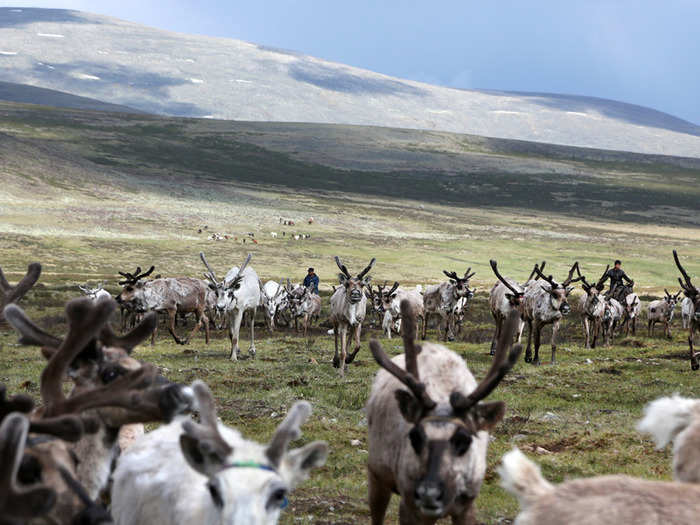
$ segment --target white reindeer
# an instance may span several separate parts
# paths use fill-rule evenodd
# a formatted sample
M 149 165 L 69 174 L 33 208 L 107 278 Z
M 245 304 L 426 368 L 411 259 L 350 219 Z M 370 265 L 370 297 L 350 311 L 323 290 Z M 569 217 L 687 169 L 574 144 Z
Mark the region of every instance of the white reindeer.
M 454 307 L 460 298 L 464 297 L 470 299 L 474 296 L 474 291 L 469 289 L 469 279 L 475 275 L 475 272 L 470 273 L 471 267 L 469 267 L 461 279 L 454 271 L 450 272 L 443 270 L 443 273 L 451 280 L 439 284 L 427 286 L 423 295 L 424 305 L 424 321 L 422 331 L 422 339 L 425 339 L 427 334 L 427 324 L 430 316 L 439 316 L 444 326 L 444 341 L 450 340 L 454 340 L 454 318 L 453 313 Z
M 668 339 L 672 338 L 670 327 L 674 314 L 677 302 L 683 290 L 674 295 L 670 294 L 667 289 L 664 289 L 665 295 L 664 299 L 650 302 L 648 306 L 648 336 L 653 337 L 655 326 L 657 322 L 662 322 L 664 326 L 664 333 Z
M 240 268 L 235 266 L 229 270 L 223 281 L 218 281 L 214 272 L 207 262 L 203 252 L 200 252 L 200 257 L 208 271 L 204 274 L 210 283 L 209 287 L 217 293 L 217 310 L 227 317 L 231 347 L 230 360 L 236 361 L 240 352 L 239 343 L 240 326 L 245 312 L 251 310 L 250 323 L 251 343 L 249 349 L 250 357 L 255 357 L 254 321 L 257 308 L 261 303 L 261 290 L 259 278 L 254 269 L 248 266 L 253 254 L 249 254 Z
M 682 325 L 683 329 L 687 329 L 689 326 L 691 318 L 694 316 L 694 305 L 692 299 L 689 297 L 685 297 L 681 303 L 681 311 Z
M 236 524 L 257 525 L 273 525 L 277 522 L 291 491 L 308 477 L 310 470 L 325 463 L 328 451 L 327 443 L 318 441 L 296 449 L 288 450 L 289 443 L 301 436 L 300 426 L 308 419 L 312 406 L 304 401 L 295 403 L 284 420 L 277 428 L 269 444 L 265 445 L 245 439 L 238 431 L 217 421 L 214 399 L 208 387 L 198 380 L 192 384 L 200 414 L 200 424 L 188 419 L 179 419 L 143 436 L 120 458 L 114 473 L 114 483 L 112 491 L 112 514 L 117 525 L 191 524 L 204 525 Z
M 285 288 L 281 282 L 270 280 L 263 285 L 261 290 L 265 316 L 270 331 L 274 331 L 275 327 L 275 320 L 279 313 L 286 307 L 287 299 L 287 293 Z
M 400 305 L 404 299 L 408 300 L 415 315 L 422 322 L 424 318 L 423 303 L 423 297 L 421 293 L 422 286 L 418 285 L 412 289 L 405 289 L 400 287 L 398 282 L 395 282 L 393 286 L 388 290 L 384 290 L 386 283 L 382 286 L 377 285 L 377 291 L 375 292 L 370 285 L 365 295 L 371 300 L 375 308 L 382 316 L 382 329 L 388 339 L 392 339 L 392 331 L 401 332 L 401 327 L 402 323 Z
M 100 298 L 107 297 L 111 298 L 111 294 L 103 288 L 103 284 L 98 286 L 99 287 L 91 288 L 87 285 L 78 285 L 79 289 L 88 297 L 96 303 Z
M 606 346 L 610 346 L 611 340 L 614 339 L 615 331 L 624 316 L 624 308 L 617 300 L 609 296 L 605 301 L 605 310 L 603 316 L 603 326 L 605 337 L 605 342 Z

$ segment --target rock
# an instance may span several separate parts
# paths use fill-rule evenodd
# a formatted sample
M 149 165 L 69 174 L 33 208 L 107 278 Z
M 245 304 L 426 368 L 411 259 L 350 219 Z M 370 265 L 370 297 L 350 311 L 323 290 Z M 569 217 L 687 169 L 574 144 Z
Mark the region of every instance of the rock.
M 548 455 L 553 453 L 543 447 L 537 446 L 534 451 L 536 454 L 541 455 Z
M 361 445 L 361 441 L 358 439 L 352 439 L 350 442 L 351 446 L 356 447 L 360 446 Z
M 558 415 L 552 412 L 547 412 L 542 416 L 541 420 L 544 421 L 556 421 L 562 419 Z

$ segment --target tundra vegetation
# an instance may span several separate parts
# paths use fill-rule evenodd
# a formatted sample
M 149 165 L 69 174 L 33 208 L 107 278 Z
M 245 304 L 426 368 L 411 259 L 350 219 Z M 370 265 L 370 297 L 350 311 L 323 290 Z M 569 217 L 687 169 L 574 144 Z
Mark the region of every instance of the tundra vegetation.
M 700 273 L 700 233 L 697 210 L 700 197 L 699 171 L 661 158 L 605 157 L 573 150 L 552 160 L 556 150 L 543 145 L 515 153 L 498 144 L 465 136 L 411 133 L 412 144 L 395 150 L 408 158 L 444 158 L 445 173 L 405 171 L 401 176 L 385 171 L 335 170 L 324 155 L 300 147 L 294 156 L 272 147 L 286 135 L 268 134 L 264 125 L 242 130 L 229 123 L 59 111 L 0 103 L 3 138 L 0 142 L 2 269 L 10 286 L 22 281 L 30 261 L 41 261 L 45 271 L 19 304 L 36 323 L 54 336 L 66 334 L 64 302 L 80 295 L 77 284 L 103 282 L 112 295 L 119 293 L 117 270 L 153 263 L 164 277 L 201 276 L 203 268 L 197 253 L 204 251 L 213 268 L 223 271 L 242 262 L 250 251 L 262 281 L 295 275 L 299 280 L 312 265 L 321 279 L 322 312 L 306 338 L 285 329 L 256 331 L 258 358 L 229 362 L 230 342 L 227 332 L 212 330 L 210 345 L 197 336 L 185 347 L 176 344 L 162 323 L 154 346 L 138 346 L 135 357 L 158 367 L 169 380 L 187 384 L 199 378 L 211 387 L 222 422 L 263 443 L 272 434 L 296 399 L 309 400 L 315 413 L 304 426 L 304 436 L 329 442 L 328 462 L 292 494 L 280 523 L 352 524 L 370 521 L 367 500 L 367 425 L 364 410 L 377 367 L 367 347 L 370 336 L 377 337 L 391 358 L 404 352 L 399 342 L 383 338 L 379 328 L 364 326 L 360 352 L 341 381 L 331 364 L 335 341 L 326 333 L 330 286 L 338 286 L 335 254 L 355 273 L 376 256 L 375 282 L 398 280 L 403 288 L 438 283 L 441 268 L 471 268 L 477 272 L 469 287 L 478 287 L 457 340 L 443 344 L 463 358 L 476 379 L 484 378 L 492 362 L 489 350 L 495 327 L 486 296 L 495 281 L 488 259 L 495 259 L 503 275 L 524 284 L 535 260 L 547 259 L 547 273 L 564 278 L 574 260 L 594 279 L 614 257 L 622 259 L 642 302 L 641 327 L 646 321 L 646 305 L 677 285 L 680 274 L 671 255 L 674 246 L 695 287 Z M 636 337 L 617 336 L 608 347 L 585 348 L 577 297 L 583 293 L 576 283 L 571 315 L 561 320 L 556 367 L 527 365 L 521 359 L 501 382 L 494 399 L 507 403 L 504 420 L 492 429 L 483 484 L 475 504 L 477 520 L 490 524 L 517 516 L 518 502 L 500 487 L 496 467 L 514 445 L 538 462 L 550 483 L 610 473 L 667 481 L 672 479 L 671 447 L 657 451 L 652 441 L 634 430 L 648 401 L 677 392 L 688 398 L 700 398 L 698 375 L 688 365 L 688 330 L 680 330 L 680 311 L 672 323 L 672 340 L 638 331 Z M 41 399 L 39 374 L 46 364 L 38 349 L 18 345 L 15 331 L 0 327 L 0 379 L 9 391 Z M 471 155 L 521 167 L 522 174 L 499 169 L 487 185 L 491 171 L 460 175 L 458 160 Z M 196 232 L 202 223 L 217 231 L 256 232 L 259 243 L 212 242 Z M 301 222 L 312 213 L 314 225 L 303 224 L 313 237 L 295 244 L 279 223 L 280 215 Z M 376 148 L 399 148 L 391 133 L 374 129 Z M 381 158 L 375 151 L 353 143 L 346 148 L 357 158 Z M 300 125 L 295 136 L 310 143 L 318 128 Z M 387 510 L 387 522 L 398 520 L 397 497 Z M 428 329 L 427 342 L 438 341 L 434 325 Z M 544 327 L 542 344 L 548 344 L 551 328 Z M 342 128 L 327 128 L 342 138 Z M 194 328 L 192 317 L 181 331 Z M 602 205 L 616 199 L 616 208 Z

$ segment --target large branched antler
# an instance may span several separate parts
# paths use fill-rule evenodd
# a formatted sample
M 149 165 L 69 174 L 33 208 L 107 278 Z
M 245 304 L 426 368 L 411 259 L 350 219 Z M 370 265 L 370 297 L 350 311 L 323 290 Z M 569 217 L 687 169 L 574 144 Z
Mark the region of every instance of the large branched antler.
M 579 264 L 577 260 L 572 266 L 568 273 L 566 280 L 562 282 L 561 286 L 565 288 L 570 284 L 580 281 L 583 279 L 579 269 Z M 579 277 L 573 278 L 574 272 L 577 272 L 578 276 Z
M 19 520 L 24 521 L 44 515 L 52 509 L 56 501 L 56 492 L 45 485 L 33 485 L 28 488 L 23 487 L 18 483 L 17 476 L 23 456 L 30 423 L 25 415 L 18 413 L 11 413 L 0 423 L 0 516 L 12 522 Z
M 515 289 L 499 272 L 497 266 L 497 262 L 494 260 L 490 260 L 490 265 L 494 273 L 499 280 L 501 282 L 512 292 L 515 300 L 519 302 L 523 295 L 524 295 L 524 291 L 520 291 Z
M 474 272 L 470 273 L 471 269 L 471 267 L 469 267 L 466 271 L 462 280 L 467 281 L 473 277 L 474 276 L 476 272 Z
M 5 306 L 17 302 L 22 299 L 38 280 L 41 273 L 41 265 L 35 262 L 28 265 L 28 270 L 24 277 L 14 286 L 10 285 L 3 273 L 2 268 L 0 268 L 0 323 L 4 322 L 3 313 Z
M 141 268 L 142 267 L 138 266 L 134 273 L 124 272 L 119 271 L 118 274 L 122 276 L 126 279 L 119 281 L 119 285 L 132 285 L 137 283 L 141 279 L 150 275 L 154 271 L 155 267 L 151 266 L 147 272 L 141 273 Z
M 681 264 L 676 250 L 674 248 L 673 252 L 674 260 L 676 264 L 684 279 L 685 283 L 679 278 L 679 282 L 682 289 L 688 294 L 693 296 L 699 293 L 697 288 L 693 285 L 690 277 Z
M 602 291 L 604 288 L 604 282 L 607 276 L 608 271 L 609 271 L 610 266 L 609 263 L 601 276 L 595 286 L 598 291 Z
M 415 343 L 416 335 L 416 317 L 408 300 L 403 300 L 400 305 L 402 317 L 403 340 L 405 355 L 406 370 L 402 369 L 389 358 L 379 342 L 375 338 L 370 341 L 371 352 L 378 364 L 407 387 L 422 406 L 422 410 L 424 414 L 436 406 L 435 401 L 431 399 L 426 390 L 425 384 L 420 381 L 417 358 L 422 348 Z
M 208 271 L 204 274 L 207 279 L 212 282 L 215 286 L 219 285 L 216 275 L 214 271 L 209 264 L 205 257 L 204 252 L 199 252 L 200 258 Z
M 485 377 L 469 395 L 465 395 L 455 390 L 450 397 L 450 403 L 454 412 L 458 417 L 462 416 L 490 394 L 498 385 L 515 364 L 522 350 L 522 345 L 512 345 L 513 338 L 518 327 L 519 313 L 514 309 L 508 317 L 499 338 L 492 365 Z
M 532 271 L 527 280 L 528 281 L 529 281 L 533 279 L 533 277 L 539 278 L 539 274 L 538 276 L 536 271 L 538 268 L 540 272 L 543 272 L 546 265 L 546 261 L 544 259 L 539 266 L 536 263 Z

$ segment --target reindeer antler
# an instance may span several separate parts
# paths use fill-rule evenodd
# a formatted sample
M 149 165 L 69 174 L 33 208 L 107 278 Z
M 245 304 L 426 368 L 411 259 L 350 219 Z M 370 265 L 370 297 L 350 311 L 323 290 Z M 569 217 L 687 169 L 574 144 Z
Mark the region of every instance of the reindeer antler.
M 511 284 L 507 282 L 499 272 L 497 268 L 497 263 L 494 259 L 490 260 L 490 265 L 494 273 L 499 280 L 501 282 L 514 294 L 515 298 L 519 300 L 524 294 L 524 291 L 519 291 L 514 288 Z
M 200 447 L 209 451 L 209 453 L 216 455 L 221 461 L 225 460 L 233 451 L 231 447 L 224 439 L 219 432 L 216 412 L 216 408 L 213 396 L 209 388 L 204 382 L 197 380 L 191 385 L 196 399 L 200 416 L 200 424 L 193 421 L 185 421 L 183 424 L 183 429 L 186 435 L 200 443 Z
M 685 285 L 679 277 L 679 282 L 684 291 L 688 292 L 689 294 L 694 295 L 698 293 L 697 288 L 692 284 L 691 279 L 681 264 L 676 250 L 674 248 L 673 253 L 675 262 L 685 281 Z
M 519 314 L 516 310 L 512 310 L 507 319 L 504 327 L 500 335 L 491 368 L 485 377 L 470 394 L 466 396 L 455 390 L 450 397 L 450 403 L 455 414 L 464 414 L 491 393 L 498 385 L 515 364 L 522 350 L 522 344 L 512 346 L 513 337 L 518 327 Z
M 243 278 L 243 273 L 246 268 L 252 257 L 252 254 L 249 253 L 241 267 L 239 269 L 238 273 L 234 279 L 229 283 L 228 287 L 231 287 L 240 282 Z
M 22 522 L 45 514 L 56 504 L 56 492 L 46 485 L 33 485 L 29 488 L 22 487 L 17 481 L 17 476 L 23 456 L 28 432 L 30 425 L 28 418 L 24 415 L 19 413 L 12 413 L 5 418 L 0 425 L 0 516 L 7 518 L 11 521 L 18 520 Z
M 335 256 L 334 259 L 336 263 L 336 264 L 340 270 L 348 279 L 352 278 L 352 277 L 347 268 L 344 264 L 342 264 L 338 256 Z
M 387 296 L 391 296 L 396 290 L 399 286 L 399 283 L 395 281 L 392 287 L 389 291 L 384 294 Z
M 209 272 L 205 273 L 205 277 L 210 280 L 213 284 L 218 286 L 219 283 L 216 277 L 215 273 L 207 261 L 203 252 L 199 253 L 201 259 L 208 271 Z
M 601 292 L 604 288 L 604 281 L 606 277 L 610 267 L 610 265 L 608 264 L 602 275 L 599 279 L 595 286 Z
M 288 448 L 290 442 L 295 440 L 301 437 L 301 426 L 308 418 L 312 411 L 311 404 L 305 401 L 297 401 L 290 409 L 287 415 L 280 425 L 276 429 L 267 448 L 265 453 L 273 467 L 278 468 Z
M 583 277 L 582 278 L 579 268 L 579 264 L 577 260 L 572 266 L 565 281 L 561 285 L 565 288 L 570 284 L 574 282 L 581 281 Z M 574 272 L 577 272 L 579 277 L 573 278 Z
M 546 276 L 543 274 L 541 270 L 537 264 L 535 264 L 535 266 L 533 270 L 539 278 L 541 278 L 548 282 L 552 287 L 553 288 L 557 287 L 559 285 L 554 280 L 552 275 Z
M 126 278 L 122 281 L 118 281 L 120 285 L 124 285 L 128 284 L 133 285 L 141 279 L 150 275 L 154 271 L 155 267 L 151 266 L 147 272 L 141 273 L 141 267 L 138 265 L 134 273 L 124 272 L 119 271 L 118 273 Z
M 543 271 L 546 265 L 546 261 L 543 260 L 539 266 L 536 263 L 532 271 L 527 280 L 528 281 L 532 280 L 533 277 L 537 274 L 536 269 L 538 269 L 538 267 L 540 271 Z M 539 274 L 537 277 L 539 278 Z
M 426 391 L 425 384 L 420 381 L 417 361 L 417 357 L 421 350 L 420 345 L 415 344 L 416 330 L 416 324 L 415 314 L 412 310 L 408 300 L 403 300 L 400 305 L 402 317 L 403 341 L 405 353 L 406 370 L 403 370 L 388 357 L 381 345 L 376 339 L 372 339 L 369 344 L 372 354 L 379 365 L 405 385 L 422 405 L 424 413 L 434 408 L 437 404 L 430 397 Z
M 0 266 L 0 323 L 4 321 L 2 313 L 5 306 L 19 301 L 32 288 L 39 278 L 41 271 L 41 265 L 35 262 L 28 265 L 27 272 L 17 285 L 11 286 L 4 275 Z
M 475 275 L 476 272 L 472 272 L 470 275 L 471 267 L 469 267 L 466 271 L 464 275 L 463 280 L 468 280 Z
M 372 258 L 368 265 L 367 265 L 363 271 L 358 274 L 357 278 L 361 280 L 372 268 L 376 261 L 376 258 Z

